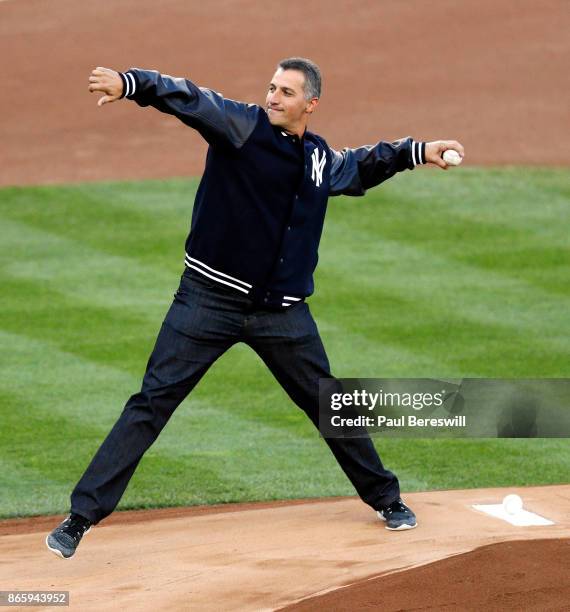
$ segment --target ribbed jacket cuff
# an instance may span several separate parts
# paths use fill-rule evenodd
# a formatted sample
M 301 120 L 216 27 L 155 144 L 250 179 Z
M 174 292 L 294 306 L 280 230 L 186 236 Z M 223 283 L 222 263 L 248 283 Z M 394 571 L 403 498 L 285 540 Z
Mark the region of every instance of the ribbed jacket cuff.
M 414 168 L 418 165 L 422 164 L 426 164 L 425 152 L 426 144 L 425 142 L 417 142 L 412 140 L 412 160 Z
M 120 99 L 124 97 L 131 99 L 133 98 L 136 92 L 137 86 L 137 82 L 135 74 L 131 71 L 126 71 L 128 72 L 122 73 L 120 71 L 119 75 L 122 81 L 123 85 L 123 91 Z

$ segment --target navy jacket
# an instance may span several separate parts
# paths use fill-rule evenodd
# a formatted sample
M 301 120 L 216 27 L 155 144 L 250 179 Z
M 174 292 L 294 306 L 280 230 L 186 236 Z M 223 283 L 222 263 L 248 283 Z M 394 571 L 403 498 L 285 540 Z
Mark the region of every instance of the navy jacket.
M 425 162 L 425 143 L 416 142 L 410 137 L 391 143 L 385 142 L 339 152 L 330 148 L 322 137 L 307 131 L 300 139 L 271 124 L 264 109 L 257 105 L 232 101 L 211 90 L 197 86 L 189 80 L 134 68 L 122 74 L 123 95 L 142 106 L 152 106 L 163 112 L 174 115 L 201 134 L 209 144 L 205 168 L 195 199 L 190 232 L 186 242 L 185 265 L 217 283 L 247 295 L 257 304 L 284 308 L 304 299 L 314 292 L 313 272 L 317 264 L 319 244 L 329 195 L 343 194 L 358 196 L 399 172 Z

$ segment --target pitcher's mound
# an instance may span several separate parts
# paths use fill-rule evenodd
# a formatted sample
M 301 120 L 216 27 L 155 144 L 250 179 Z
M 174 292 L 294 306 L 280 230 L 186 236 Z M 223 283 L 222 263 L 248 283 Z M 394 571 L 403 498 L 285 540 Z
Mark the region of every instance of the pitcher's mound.
M 86 534 L 73 558 L 62 561 L 46 549 L 45 536 L 62 517 L 46 517 L 0 522 L 0 560 L 3 590 L 69 590 L 71 609 L 99 611 L 108 607 L 141 610 L 270 610 L 300 602 L 301 609 L 438 609 L 560 609 L 561 603 L 570 601 L 569 585 L 570 485 L 559 486 L 412 493 L 403 497 L 418 515 L 418 529 L 400 532 L 387 531 L 375 512 L 356 498 L 256 504 L 115 513 Z M 521 495 L 526 509 L 552 520 L 550 526 L 519 527 L 473 509 L 472 505 L 499 503 L 507 492 Z M 358 588 L 345 588 L 358 582 Z

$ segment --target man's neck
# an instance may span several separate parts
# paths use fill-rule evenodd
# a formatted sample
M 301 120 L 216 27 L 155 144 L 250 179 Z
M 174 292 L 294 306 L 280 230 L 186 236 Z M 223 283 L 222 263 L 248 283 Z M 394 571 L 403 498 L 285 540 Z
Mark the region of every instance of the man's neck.
M 296 136 L 300 139 L 302 139 L 306 131 L 307 127 L 306 123 L 305 125 L 300 126 L 296 128 L 282 128 L 287 134 L 292 136 Z

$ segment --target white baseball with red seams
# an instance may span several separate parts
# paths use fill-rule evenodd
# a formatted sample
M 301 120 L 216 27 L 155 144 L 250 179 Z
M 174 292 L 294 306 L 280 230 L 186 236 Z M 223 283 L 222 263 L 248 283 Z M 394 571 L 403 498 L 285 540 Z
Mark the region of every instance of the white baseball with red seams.
M 443 152 L 443 159 L 448 165 L 457 166 L 462 162 L 462 158 L 458 152 L 452 149 L 449 149 Z

